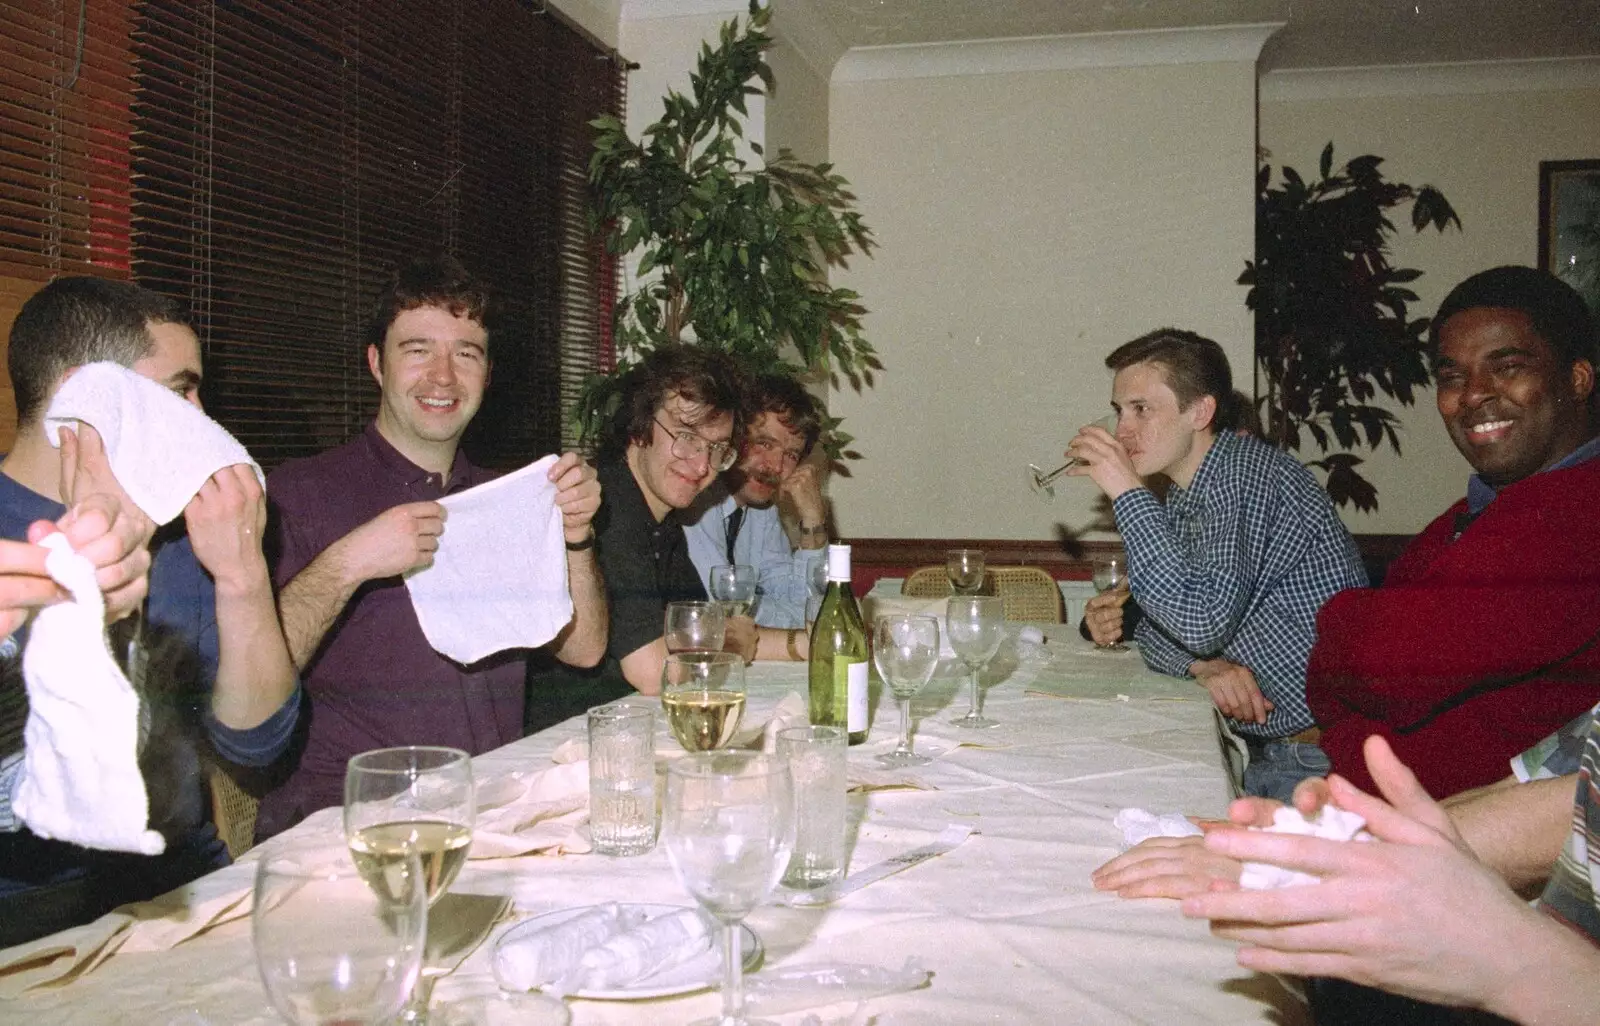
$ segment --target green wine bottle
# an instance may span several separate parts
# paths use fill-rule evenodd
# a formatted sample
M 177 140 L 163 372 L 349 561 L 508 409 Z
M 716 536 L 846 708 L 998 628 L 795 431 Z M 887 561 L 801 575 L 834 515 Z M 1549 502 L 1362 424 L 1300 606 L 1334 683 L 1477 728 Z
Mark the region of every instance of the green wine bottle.
M 850 586 L 850 545 L 829 545 L 827 553 L 827 586 L 810 638 L 809 673 L 809 718 L 813 725 L 844 727 L 848 733 L 848 744 L 853 745 L 865 742 L 868 731 L 868 693 L 869 649 L 862 617 Z

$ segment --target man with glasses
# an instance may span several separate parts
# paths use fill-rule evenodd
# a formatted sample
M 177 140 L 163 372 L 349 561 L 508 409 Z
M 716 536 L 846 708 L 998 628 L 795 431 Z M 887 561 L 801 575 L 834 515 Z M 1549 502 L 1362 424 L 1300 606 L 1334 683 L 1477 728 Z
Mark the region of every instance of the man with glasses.
M 609 598 L 609 638 L 603 663 L 590 671 L 555 665 L 533 675 L 527 729 L 536 731 L 596 705 L 633 693 L 657 694 L 667 651 L 663 635 L 665 606 L 672 601 L 705 600 L 708 594 L 688 554 L 680 516 L 721 473 L 732 466 L 737 454 L 732 440 L 740 435 L 743 381 L 732 359 L 719 351 L 697 346 L 665 345 L 653 351 L 622 378 L 619 407 L 602 436 L 597 469 L 606 502 L 594 520 L 598 558 Z M 744 627 L 730 626 L 728 648 L 738 652 L 754 647 L 754 622 L 743 620 Z
M 766 375 L 754 380 L 744 405 L 749 422 L 739 462 L 703 493 L 688 513 L 684 529 L 691 559 L 707 587 L 712 566 L 741 563 L 758 569 L 760 598 L 755 611 L 755 621 L 762 629 L 757 658 L 800 659 L 806 647 L 803 629 L 813 570 L 821 563 L 828 539 L 818 466 L 806 462 L 821 432 L 821 414 L 814 399 L 798 381 L 784 375 Z M 792 548 L 779 516 L 778 501 L 789 503 L 798 519 L 798 548 Z

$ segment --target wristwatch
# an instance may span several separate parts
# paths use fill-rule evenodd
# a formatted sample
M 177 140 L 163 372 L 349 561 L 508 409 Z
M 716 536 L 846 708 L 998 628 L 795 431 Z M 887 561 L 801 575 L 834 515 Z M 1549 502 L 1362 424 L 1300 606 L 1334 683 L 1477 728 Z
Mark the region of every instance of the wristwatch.
M 827 528 L 825 523 L 809 526 L 802 523 L 798 526 L 797 533 L 802 540 L 814 540 L 820 538 L 826 541 L 827 535 Z
M 570 552 L 580 552 L 593 548 L 596 542 L 596 534 L 592 529 L 583 540 L 575 543 L 570 541 L 565 543 L 566 550 Z

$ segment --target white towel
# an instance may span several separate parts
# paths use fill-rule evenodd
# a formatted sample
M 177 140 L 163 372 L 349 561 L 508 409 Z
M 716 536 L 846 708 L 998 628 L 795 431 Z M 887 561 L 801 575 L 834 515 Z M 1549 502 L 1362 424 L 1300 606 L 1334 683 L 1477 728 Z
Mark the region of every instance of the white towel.
M 165 524 L 176 518 L 209 478 L 219 470 L 237 464 L 249 464 L 263 483 L 263 474 L 242 445 L 206 414 L 159 384 L 115 363 L 99 362 L 79 367 L 61 386 L 45 414 L 45 431 L 52 445 L 59 445 L 59 428 L 81 422 L 91 424 L 102 438 L 113 474 L 136 505 L 157 524 Z
M 1203 836 L 1202 830 L 1181 813 L 1157 814 L 1143 809 L 1130 807 L 1119 810 L 1112 823 L 1122 832 L 1125 847 L 1133 847 L 1153 837 L 1170 837 Z
M 1275 809 L 1272 826 L 1265 828 L 1249 828 L 1266 832 L 1308 836 L 1340 841 L 1372 842 L 1377 839 L 1365 829 L 1365 819 L 1358 814 L 1330 805 L 1325 805 L 1309 819 L 1292 806 Z M 1322 880 L 1317 876 L 1269 863 L 1245 862 L 1239 883 L 1242 889 L 1270 889 L 1317 884 Z
M 546 477 L 558 457 L 551 455 L 511 474 L 441 500 L 448 513 L 432 566 L 407 574 L 406 582 L 421 628 L 434 650 L 466 666 L 503 650 L 539 647 L 552 639 L 572 618 L 561 512 L 555 504 L 556 487 Z
M 164 851 L 164 837 L 146 828 L 148 813 L 147 795 L 137 763 L 138 697 L 112 658 L 103 633 L 104 605 L 92 563 L 72 552 L 63 534 L 52 534 L 41 543 L 51 550 L 45 564 L 52 577 L 72 594 L 71 600 L 42 609 L 34 620 L 22 663 L 30 709 L 25 728 L 25 770 L 12 802 L 15 811 L 35 834 L 88 847 L 153 855 Z

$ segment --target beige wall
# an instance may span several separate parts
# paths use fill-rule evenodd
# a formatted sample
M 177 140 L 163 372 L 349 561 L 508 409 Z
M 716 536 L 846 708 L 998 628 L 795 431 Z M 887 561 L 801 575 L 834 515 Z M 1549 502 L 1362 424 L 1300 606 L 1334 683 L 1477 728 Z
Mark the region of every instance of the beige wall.
M 1110 377 L 1102 361 L 1111 348 L 1152 328 L 1173 324 L 1209 334 L 1227 347 L 1236 367 L 1247 368 L 1249 324 L 1241 290 L 1232 283 L 1252 249 L 1255 71 L 1251 62 L 1088 68 L 833 83 L 830 154 L 853 185 L 882 249 L 836 278 L 864 296 L 868 334 L 887 366 L 877 387 L 862 395 L 839 391 L 831 403 L 865 455 L 851 479 L 831 482 L 837 517 L 844 535 L 1049 538 L 1059 529 L 1080 533 L 1098 519 L 1093 485 L 1071 481 L 1054 504 L 1041 503 L 1023 485 L 1029 461 L 1057 461 L 1076 428 L 1107 411 Z
M 820 163 L 828 160 L 830 107 L 828 76 L 815 70 L 795 48 L 784 40 L 780 31 L 777 44 L 769 53 L 769 60 L 778 87 L 766 103 L 765 146 L 774 158 L 782 147 L 792 150 L 797 158 L 808 163 Z
M 1408 72 L 1267 76 L 1262 88 L 1259 136 L 1274 158 L 1313 176 L 1322 146 L 1332 139 L 1338 161 L 1369 152 L 1386 158 L 1382 169 L 1392 180 L 1439 186 L 1460 214 L 1465 231 L 1416 235 L 1402 217 L 1392 259 L 1398 264 L 1426 272 L 1413 288 L 1422 296 L 1414 315 L 1428 317 L 1452 286 L 1478 270 L 1505 263 L 1536 264 L 1538 164 L 1542 160 L 1600 157 L 1600 75 L 1589 74 L 1593 88 L 1573 88 L 1572 75 L 1563 77 L 1560 89 L 1534 88 L 1550 77 L 1548 66 L 1499 66 Z M 1431 391 L 1421 394 L 1417 405 L 1402 412 L 1402 458 L 1385 451 L 1372 457 L 1363 469 L 1378 488 L 1380 508 L 1377 514 L 1346 513 L 1346 521 L 1356 532 L 1413 533 L 1462 495 L 1470 469 L 1451 445 L 1437 416 Z

